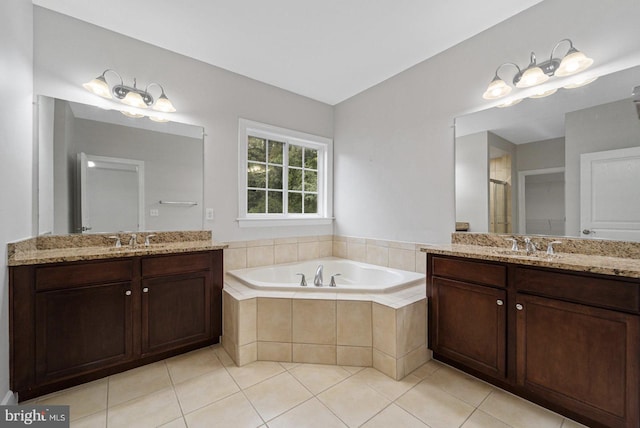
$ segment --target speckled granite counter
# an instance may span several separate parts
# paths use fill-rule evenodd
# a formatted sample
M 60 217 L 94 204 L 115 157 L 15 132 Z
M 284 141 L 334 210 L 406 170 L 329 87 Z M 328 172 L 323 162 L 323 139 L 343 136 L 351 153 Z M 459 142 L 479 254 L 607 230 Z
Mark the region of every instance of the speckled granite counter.
M 147 255 L 168 254 L 225 249 L 227 245 L 213 242 L 211 231 L 182 231 L 178 232 L 147 232 L 137 233 L 138 245 L 134 247 L 127 245 L 131 233 L 109 234 L 69 235 L 42 236 L 8 244 L 8 266 L 14 266 L 115 258 Z M 109 238 L 114 235 L 119 236 L 122 242 L 122 247 L 114 248 L 115 239 Z M 144 241 L 147 235 L 156 235 L 151 238 L 149 247 L 144 245 Z
M 617 241 L 594 240 L 575 238 L 562 238 L 543 236 L 532 236 L 531 238 L 542 250 L 528 257 L 523 250 L 517 252 L 509 250 L 510 246 L 504 239 L 514 237 L 519 241 L 520 248 L 524 247 L 522 240 L 523 236 L 511 235 L 471 234 L 455 233 L 451 235 L 453 244 L 421 247 L 421 251 L 428 253 L 520 264 L 524 265 L 545 267 L 633 278 L 640 278 L 640 243 Z M 556 253 L 553 257 L 546 255 L 545 251 L 547 243 L 555 240 L 563 242 L 554 246 Z

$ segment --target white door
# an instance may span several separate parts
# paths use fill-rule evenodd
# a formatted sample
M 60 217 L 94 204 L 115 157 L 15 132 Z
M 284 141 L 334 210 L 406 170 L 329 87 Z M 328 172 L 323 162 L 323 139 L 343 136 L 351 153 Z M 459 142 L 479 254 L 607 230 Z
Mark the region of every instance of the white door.
M 632 148 L 581 154 L 581 237 L 587 237 L 633 241 L 640 241 L 640 146 Z
M 79 153 L 78 157 L 80 182 L 80 213 L 81 225 L 79 229 L 83 233 L 98 233 L 124 231 L 136 231 L 144 229 L 144 161 L 96 156 Z

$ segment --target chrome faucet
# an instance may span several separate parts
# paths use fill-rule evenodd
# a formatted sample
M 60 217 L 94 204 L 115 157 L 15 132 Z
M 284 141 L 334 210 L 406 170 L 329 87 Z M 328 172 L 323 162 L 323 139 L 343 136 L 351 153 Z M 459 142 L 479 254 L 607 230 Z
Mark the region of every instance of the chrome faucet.
M 148 234 L 150 235 L 146 235 L 144 244 L 146 247 L 150 246 L 150 238 L 154 237 L 157 235 L 155 234 Z
M 505 238 L 505 240 L 512 242 L 511 252 L 512 251 L 519 251 L 517 240 L 514 238 Z
M 132 233 L 129 241 L 129 246 L 134 247 L 137 245 L 137 236 L 135 233 L 133 235 Z
M 298 273 L 295 275 L 300 275 L 301 277 L 300 287 L 301 286 L 307 287 L 307 282 L 304 273 Z
M 323 285 L 323 264 L 319 265 L 316 271 L 313 283 L 317 287 L 322 287 Z
M 526 254 L 529 255 L 537 251 L 537 249 L 536 245 L 532 242 L 530 238 L 526 237 L 524 240 L 526 248 Z

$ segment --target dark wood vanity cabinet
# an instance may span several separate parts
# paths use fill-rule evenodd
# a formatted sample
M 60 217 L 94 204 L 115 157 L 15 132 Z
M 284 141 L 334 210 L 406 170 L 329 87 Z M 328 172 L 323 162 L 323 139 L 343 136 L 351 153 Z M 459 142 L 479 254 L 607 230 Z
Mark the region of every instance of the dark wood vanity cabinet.
M 10 296 L 11 388 L 22 400 L 125 370 L 199 347 L 218 342 L 221 332 L 222 280 L 222 249 L 195 253 L 133 257 L 104 261 L 100 260 L 10 267 Z
M 640 427 L 639 407 L 640 403 L 640 281 L 558 270 L 427 254 L 428 272 L 427 290 L 429 309 L 429 338 L 434 357 L 471 373 L 508 390 L 591 426 L 614 427 Z

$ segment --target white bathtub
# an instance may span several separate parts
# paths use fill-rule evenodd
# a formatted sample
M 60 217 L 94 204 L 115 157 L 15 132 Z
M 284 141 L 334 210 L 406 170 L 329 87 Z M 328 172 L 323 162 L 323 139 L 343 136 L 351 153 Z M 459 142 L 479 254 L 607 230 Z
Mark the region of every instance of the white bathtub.
M 395 269 L 332 257 L 293 263 L 268 266 L 235 270 L 226 272 L 250 288 L 265 290 L 292 291 L 300 292 L 307 291 L 345 292 L 368 293 L 386 293 L 425 283 L 425 274 Z M 316 270 L 319 265 L 323 265 L 324 286 L 316 287 L 313 283 Z M 300 285 L 300 277 L 299 273 L 304 273 L 308 286 L 304 287 Z M 339 273 L 340 275 L 335 277 L 336 287 L 329 287 L 331 276 Z

